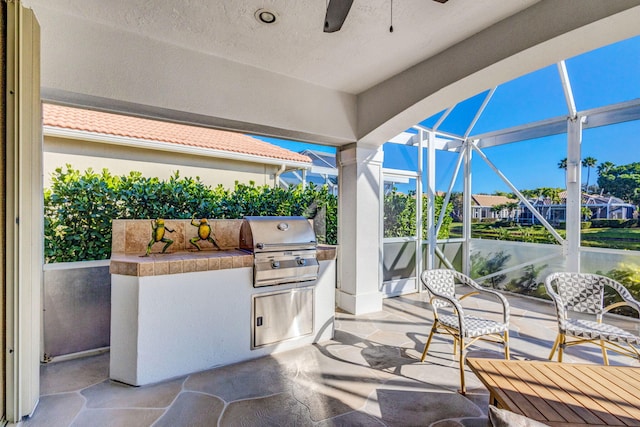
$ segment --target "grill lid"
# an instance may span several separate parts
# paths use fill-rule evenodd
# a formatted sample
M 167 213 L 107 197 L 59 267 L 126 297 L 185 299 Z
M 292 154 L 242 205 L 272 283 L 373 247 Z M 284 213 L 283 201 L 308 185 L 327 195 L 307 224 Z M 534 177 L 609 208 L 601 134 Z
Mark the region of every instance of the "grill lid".
M 251 250 L 255 253 L 262 252 L 309 249 L 315 249 L 317 244 L 315 234 L 311 225 L 307 218 L 300 216 L 245 216 L 240 231 L 240 245 L 241 249 Z

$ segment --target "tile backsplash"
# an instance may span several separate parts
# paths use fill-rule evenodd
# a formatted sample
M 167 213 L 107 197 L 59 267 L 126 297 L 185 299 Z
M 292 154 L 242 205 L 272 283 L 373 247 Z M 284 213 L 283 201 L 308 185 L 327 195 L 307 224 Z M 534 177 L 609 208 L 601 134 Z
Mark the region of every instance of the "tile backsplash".
M 151 219 L 142 220 L 114 220 L 112 234 L 112 253 L 142 254 L 146 253 L 147 246 L 152 239 L 153 228 Z M 168 248 L 166 253 L 171 253 L 197 250 L 188 240 L 197 236 L 198 227 L 191 224 L 191 219 L 165 219 L 165 228 L 173 230 L 173 232 L 165 231 L 165 237 L 174 241 Z M 239 245 L 239 236 L 242 219 L 213 219 L 208 221 L 212 228 L 212 235 L 221 249 L 236 249 Z M 200 240 L 198 243 L 203 251 L 216 250 L 209 241 Z M 160 253 L 165 243 L 156 242 L 152 247 L 152 253 Z

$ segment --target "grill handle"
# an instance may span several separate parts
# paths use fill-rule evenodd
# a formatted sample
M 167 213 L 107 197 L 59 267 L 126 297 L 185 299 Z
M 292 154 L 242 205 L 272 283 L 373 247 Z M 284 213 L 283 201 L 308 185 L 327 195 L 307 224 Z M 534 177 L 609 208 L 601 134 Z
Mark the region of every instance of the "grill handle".
M 275 250 L 298 249 L 302 250 L 305 249 L 316 249 L 318 242 L 312 241 L 310 242 L 283 243 L 257 243 L 255 248 L 262 250 L 270 250 L 277 251 Z

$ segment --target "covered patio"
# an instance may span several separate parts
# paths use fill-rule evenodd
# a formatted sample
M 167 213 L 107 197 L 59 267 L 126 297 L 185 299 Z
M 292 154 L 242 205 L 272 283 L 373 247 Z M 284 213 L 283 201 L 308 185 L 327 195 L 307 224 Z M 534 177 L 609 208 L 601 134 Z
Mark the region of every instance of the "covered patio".
M 406 426 L 410 425 L 459 426 L 486 426 L 489 395 L 486 389 L 471 372 L 467 372 L 467 393 L 463 396 L 457 392 L 460 386 L 456 359 L 452 354 L 451 340 L 436 337 L 425 362 L 421 363 L 420 358 L 433 318 L 425 293 L 385 299 L 383 311 L 357 316 L 338 311 L 335 339 L 323 343 L 262 358 L 198 373 L 153 385 L 135 388 L 108 380 L 109 353 L 46 365 L 41 368 L 42 391 L 39 405 L 33 417 L 21 424 L 25 427 L 42 426 L 191 426 L 266 426 L 302 425 L 307 426 Z M 546 360 L 557 331 L 554 308 L 548 302 L 511 295 L 511 358 L 521 360 Z M 598 346 L 578 346 L 566 351 L 565 363 L 602 363 Z M 470 348 L 469 356 L 496 358 L 503 357 L 499 346 L 482 343 Z M 635 330 L 638 324 L 616 316 L 612 321 L 620 327 Z M 610 363 L 640 366 L 639 362 L 617 356 L 610 356 Z M 493 311 L 498 309 L 497 304 L 481 300 L 476 310 Z
M 5 304 L 7 308 L 3 411 L 7 420 L 16 423 L 36 410 L 24 425 L 145 425 L 208 424 L 217 417 L 220 425 L 244 424 L 259 419 L 258 424 L 346 425 L 462 424 L 486 425 L 487 393 L 470 373 L 467 397 L 457 394 L 458 370 L 448 342 L 437 340 L 435 351 L 423 365 L 418 359 L 432 320 L 425 294 L 403 295 L 410 288 L 385 287 L 383 226 L 381 217 L 384 180 L 382 144 L 424 119 L 464 99 L 519 76 L 589 50 L 638 35 L 640 0 L 606 2 L 595 0 L 450 1 L 447 5 L 421 0 L 398 2 L 393 12 L 395 32 L 388 31 L 388 2 L 354 5 L 351 24 L 331 36 L 320 31 L 327 3 L 269 1 L 276 24 L 268 27 L 258 20 L 264 1 L 232 6 L 195 4 L 177 7 L 173 1 L 107 3 L 97 0 L 80 4 L 71 0 L 24 0 L 35 12 L 11 11 L 22 2 L 9 2 L 13 61 L 28 68 L 24 79 L 16 79 L 15 102 L 8 106 L 16 128 L 7 139 L 8 168 L 3 169 L 9 196 L 3 207 L 7 224 Z M 39 107 L 41 101 L 333 146 L 338 150 L 340 214 L 336 300 L 338 321 L 335 341 L 193 375 L 155 386 L 128 389 L 108 381 L 108 354 L 40 366 L 42 253 L 41 162 Z M 555 317 L 547 303 L 513 296 L 512 347 L 514 358 L 546 359 L 555 335 Z M 563 266 L 579 266 L 579 219 L 570 223 L 572 237 L 536 259 L 567 261 Z M 579 129 L 573 115 L 554 124 L 573 134 L 569 161 L 579 161 Z M 425 268 L 436 267 L 439 251 L 432 209 Z M 469 271 L 469 229 L 461 242 L 452 242 L 456 254 L 463 253 L 462 270 Z M 598 362 L 600 353 L 575 348 L 566 359 Z M 419 141 L 435 151 L 435 133 L 421 128 Z M 523 263 L 514 259 L 514 271 Z

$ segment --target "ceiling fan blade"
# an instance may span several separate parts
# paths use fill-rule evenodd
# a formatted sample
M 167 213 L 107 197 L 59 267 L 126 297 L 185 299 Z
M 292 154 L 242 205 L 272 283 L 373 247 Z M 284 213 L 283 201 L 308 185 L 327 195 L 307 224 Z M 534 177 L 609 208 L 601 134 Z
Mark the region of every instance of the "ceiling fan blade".
M 324 23 L 324 32 L 335 32 L 340 30 L 348 14 L 354 0 L 329 0 Z

